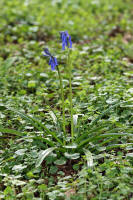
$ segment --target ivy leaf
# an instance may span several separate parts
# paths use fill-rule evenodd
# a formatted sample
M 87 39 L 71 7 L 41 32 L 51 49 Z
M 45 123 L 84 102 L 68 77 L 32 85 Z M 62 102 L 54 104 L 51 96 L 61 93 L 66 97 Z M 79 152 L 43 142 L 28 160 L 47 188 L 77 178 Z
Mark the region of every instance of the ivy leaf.
M 74 159 L 78 159 L 80 156 L 80 154 L 79 153 L 75 153 L 71 154 L 66 152 L 64 154 L 66 158 L 74 160 Z
M 20 149 L 16 151 L 15 154 L 20 155 L 24 155 L 26 150 L 28 149 Z
M 23 166 L 21 163 L 20 165 L 16 165 L 11 169 L 15 171 L 20 171 L 26 168 L 27 168 L 27 166 Z
M 86 156 L 87 164 L 88 167 L 93 167 L 93 158 L 92 153 L 88 150 L 85 149 L 84 152 Z
M 62 157 L 61 158 L 55 161 L 54 160 L 54 164 L 58 165 L 62 165 L 66 164 L 66 159 Z
M 49 113 L 51 117 L 52 118 L 54 123 L 57 124 L 57 120 L 56 116 L 53 111 L 50 111 Z

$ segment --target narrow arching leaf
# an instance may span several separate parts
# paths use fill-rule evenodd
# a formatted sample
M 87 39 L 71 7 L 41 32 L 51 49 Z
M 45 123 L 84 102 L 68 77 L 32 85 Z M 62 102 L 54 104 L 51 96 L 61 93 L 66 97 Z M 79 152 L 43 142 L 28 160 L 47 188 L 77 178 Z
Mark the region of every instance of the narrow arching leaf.
M 96 133 L 100 134 L 101 132 L 107 125 L 103 125 L 103 126 L 92 128 L 94 129 L 91 129 L 85 133 L 80 136 L 81 137 L 76 138 L 76 143 L 78 143 L 82 141 L 83 139 L 88 138 L 89 134 L 90 136 L 92 132 L 94 137 L 94 133 Z
M 128 136 L 133 137 L 133 134 L 123 133 L 110 133 L 106 134 L 102 134 L 98 136 L 90 137 L 87 139 L 82 141 L 78 146 L 78 148 L 80 148 L 86 144 L 86 143 L 99 140 L 107 137 L 115 137 Z
M 49 146 L 54 147 L 55 145 L 50 139 L 41 137 L 42 136 L 31 136 L 33 137 L 29 137 L 31 138 L 39 140 L 44 142 L 49 145 Z
M 33 126 L 34 127 L 38 129 L 36 130 L 42 131 L 43 130 L 39 125 L 39 124 L 38 120 L 35 119 L 30 116 L 25 114 L 25 113 L 19 111 L 12 108 L 6 108 L 9 110 L 17 114 L 27 121 L 28 122 L 30 122 Z
M 0 132 L 5 133 L 7 133 L 19 136 L 21 137 L 25 135 L 26 133 L 21 132 L 11 129 L 0 127 Z
M 39 152 L 39 156 L 36 162 L 36 167 L 39 167 L 45 158 L 52 152 L 56 149 L 56 147 L 52 147 L 50 148 L 49 148 L 45 150 L 43 150 Z
M 97 136 L 92 140 L 96 139 L 95 140 L 104 138 L 109 137 L 119 137 L 126 136 L 130 137 L 128 136 L 133 137 L 133 134 L 125 133 L 108 133 L 106 134 L 102 134 L 98 136 Z
M 51 131 L 42 124 L 41 122 L 34 118 L 28 115 L 24 114 L 24 113 L 11 108 L 6 108 L 9 110 L 13 111 L 13 112 L 18 114 L 19 115 L 27 121 L 29 122 L 36 128 L 40 131 L 44 131 L 43 130 L 48 134 L 52 135 L 56 140 L 57 142 L 58 140 L 59 144 L 63 145 L 62 141 L 55 135 L 57 134 Z

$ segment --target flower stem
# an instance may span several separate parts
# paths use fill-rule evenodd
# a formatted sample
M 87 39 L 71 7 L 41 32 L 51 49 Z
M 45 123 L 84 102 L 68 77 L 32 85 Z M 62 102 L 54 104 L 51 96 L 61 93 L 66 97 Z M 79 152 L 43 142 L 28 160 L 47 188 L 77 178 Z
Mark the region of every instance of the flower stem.
M 66 135 L 66 131 L 65 124 L 66 126 L 65 113 L 65 109 L 64 96 L 64 92 L 63 88 L 62 77 L 58 66 L 57 65 L 58 76 L 59 74 L 60 86 L 61 93 L 62 105 L 62 110 L 63 114 L 62 112 L 63 122 L 63 129 L 64 135 Z
M 70 100 L 70 114 L 71 118 L 70 116 L 71 120 L 71 131 L 72 143 L 74 138 L 74 133 L 73 118 L 73 111 L 72 96 L 72 83 L 71 78 L 72 80 L 71 75 L 71 62 L 70 55 L 70 51 L 68 48 L 68 58 L 67 63 L 68 67 L 69 79 L 69 86 Z

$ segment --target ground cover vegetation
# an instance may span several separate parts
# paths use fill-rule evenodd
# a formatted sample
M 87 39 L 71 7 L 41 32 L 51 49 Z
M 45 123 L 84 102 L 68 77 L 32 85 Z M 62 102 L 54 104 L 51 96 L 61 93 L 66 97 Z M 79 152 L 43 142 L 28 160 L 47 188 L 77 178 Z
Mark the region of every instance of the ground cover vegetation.
M 79 200 L 86 199 L 99 200 L 97 199 L 124 200 L 133 199 L 133 123 L 133 57 L 132 53 L 133 49 L 133 4 L 132 0 L 94 0 L 68 0 L 53 0 L 49 1 L 43 0 L 11 0 L 0 0 L 0 6 L 1 10 L 0 15 L 0 116 L 0 199 L 11 200 L 19 199 L 24 200 L 41 200 L 45 199 L 56 200 L 70 199 Z M 62 48 L 63 37 L 61 31 L 67 31 L 71 37 L 72 45 L 71 44 Z M 50 67 L 48 64 L 49 59 L 43 56 L 43 53 L 48 54 L 47 48 L 52 56 L 57 59 L 58 65 L 52 66 L 53 59 L 50 55 Z M 62 90 L 64 94 L 64 103 L 63 105 Z M 68 58 L 68 48 L 70 54 Z M 70 44 L 69 36 L 68 40 Z

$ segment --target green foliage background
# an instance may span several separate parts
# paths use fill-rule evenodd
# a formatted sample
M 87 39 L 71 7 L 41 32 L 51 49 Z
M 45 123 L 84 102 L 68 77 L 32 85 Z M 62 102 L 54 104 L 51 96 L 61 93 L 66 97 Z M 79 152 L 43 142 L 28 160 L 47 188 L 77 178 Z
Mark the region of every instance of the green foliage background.
M 133 49 L 133 4 L 132 0 L 73 0 L 53 0 L 49 1 L 45 0 L 1 0 L 0 3 L 0 125 L 15 130 L 28 132 L 31 135 L 39 134 L 30 123 L 28 123 L 18 115 L 3 109 L 5 105 L 24 112 L 41 120 L 50 130 L 55 130 L 55 126 L 49 114 L 50 110 L 49 104 L 59 119 L 61 119 L 60 112 L 61 102 L 59 96 L 59 81 L 57 76 L 57 72 L 52 72 L 42 54 L 43 47 L 49 47 L 54 55 L 58 55 L 61 71 L 64 72 L 65 62 L 66 57 L 60 51 L 61 47 L 59 31 L 67 30 L 72 37 L 73 44 L 72 61 L 73 67 L 72 71 L 73 75 L 73 94 L 74 114 L 81 114 L 82 120 L 78 128 L 86 129 L 94 119 L 106 109 L 115 104 L 121 101 L 132 102 L 133 98 L 133 57 L 132 53 Z M 128 146 L 123 149 L 117 148 L 111 151 L 107 151 L 106 147 L 93 151 L 94 166 L 93 169 L 87 169 L 85 163 L 87 158 L 83 157 L 74 167 L 76 174 L 66 178 L 65 175 L 54 163 L 56 159 L 53 154 L 52 158 L 48 158 L 47 165 L 38 169 L 35 168 L 35 163 L 40 149 L 45 149 L 46 147 L 43 142 L 33 140 L 28 138 L 24 140 L 17 139 L 9 135 L 0 132 L 0 198 L 7 199 L 64 199 L 64 194 L 72 188 L 74 192 L 72 199 L 132 199 L 132 172 L 133 168 L 132 155 L 132 145 Z M 98 126 L 105 126 L 108 131 L 114 129 L 122 132 L 133 133 L 132 103 L 125 106 L 118 106 L 112 110 L 98 122 Z M 121 144 L 132 143 L 132 138 L 126 136 L 116 140 Z M 66 94 L 68 93 L 68 77 L 64 74 L 63 81 Z M 66 111 L 68 115 L 69 101 L 65 100 Z M 54 178 L 54 174 L 58 173 L 59 177 L 55 182 Z M 112 141 L 109 145 L 117 143 Z M 70 127 L 68 123 L 68 132 Z

